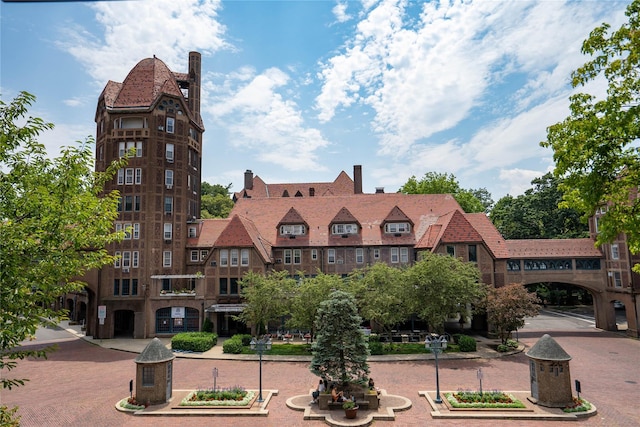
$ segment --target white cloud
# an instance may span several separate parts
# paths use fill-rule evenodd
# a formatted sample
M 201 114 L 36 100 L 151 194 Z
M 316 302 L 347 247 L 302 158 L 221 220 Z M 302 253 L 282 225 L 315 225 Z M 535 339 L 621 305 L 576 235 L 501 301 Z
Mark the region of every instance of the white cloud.
M 351 16 L 347 13 L 348 3 L 349 2 L 343 1 L 338 1 L 336 5 L 332 10 L 333 13 L 336 18 L 337 22 L 342 23 L 347 21 L 351 19 Z
M 341 53 L 327 60 L 319 76 L 323 84 L 322 90 L 315 100 L 319 119 L 325 122 L 331 120 L 340 108 L 348 108 L 357 102 L 372 107 L 376 113 L 372 124 L 379 137 L 380 154 L 400 157 L 412 152 L 412 146 L 441 131 L 452 129 L 486 103 L 492 103 L 512 114 L 516 112 L 510 102 L 517 101 L 519 111 L 525 110 L 566 87 L 570 71 L 580 63 L 580 44 L 590 28 L 598 24 L 599 14 L 605 7 L 594 3 L 505 1 L 501 2 L 482 2 L 436 1 L 425 3 L 420 21 L 412 23 L 405 12 L 406 2 L 399 0 L 386 0 L 378 3 L 358 25 L 356 33 Z M 503 99 L 488 100 L 484 98 L 490 88 L 504 83 L 505 79 L 517 74 L 523 82 Z M 568 22 L 580 22 L 580 25 L 567 25 Z
M 513 196 L 523 194 L 526 190 L 531 188 L 531 181 L 536 178 L 543 176 L 547 171 L 529 170 L 514 168 L 516 169 L 508 169 L 500 170 L 499 177 L 502 182 L 508 183 L 507 193 Z
M 217 21 L 217 14 L 222 5 L 219 0 L 146 0 L 146 5 L 139 1 L 96 2 L 90 6 L 96 11 L 98 23 L 102 26 L 103 34 L 92 34 L 80 25 L 71 25 L 64 30 L 65 39 L 59 41 L 58 45 L 75 57 L 87 70 L 100 88 L 109 80 L 123 81 L 127 74 L 141 59 L 156 56 L 161 59 L 174 71 L 186 71 L 187 55 L 189 51 L 195 50 L 207 54 L 229 47 L 223 38 L 226 28 Z
M 288 75 L 279 69 L 271 68 L 260 74 L 250 75 L 252 70 L 245 68 L 236 73 L 227 75 L 221 85 L 206 87 L 209 98 L 207 110 L 229 135 L 229 144 L 236 149 L 248 151 L 261 161 L 277 165 L 290 171 L 317 170 L 326 170 L 326 166 L 320 165 L 316 151 L 329 145 L 319 130 L 305 125 L 301 112 L 295 102 L 285 99 L 279 91 L 285 91 L 290 80 Z

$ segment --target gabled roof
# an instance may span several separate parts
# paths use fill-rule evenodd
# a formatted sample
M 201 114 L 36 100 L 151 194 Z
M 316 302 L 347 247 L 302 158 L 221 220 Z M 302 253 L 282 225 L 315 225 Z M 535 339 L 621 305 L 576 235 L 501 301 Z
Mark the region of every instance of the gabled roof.
M 404 222 L 408 221 L 409 222 L 413 225 L 413 223 L 409 217 L 397 206 L 394 206 L 384 219 L 384 222 Z
M 314 246 L 325 246 L 336 245 L 334 241 L 329 244 L 331 230 L 329 226 L 336 216 L 336 212 L 346 209 L 361 226 L 359 237 L 363 245 L 380 245 L 384 244 L 413 245 L 442 214 L 461 208 L 451 195 L 435 195 L 431 194 L 409 195 L 397 193 L 361 194 L 345 196 L 286 198 L 238 199 L 231 214 L 251 218 L 261 236 L 273 245 L 301 245 L 296 239 L 279 239 L 277 225 L 283 223 L 306 223 L 309 231 L 305 237 L 305 245 Z M 401 237 L 385 234 L 381 225 L 383 220 L 394 208 L 398 208 L 408 220 L 415 224 L 410 234 L 403 233 Z M 344 244 L 352 244 L 349 239 L 344 239 Z
M 339 223 L 358 223 L 358 221 L 348 209 L 344 207 L 343 206 L 340 210 L 334 217 L 331 221 L 330 224 Z
M 259 234 L 258 230 L 250 219 L 238 215 L 234 215 L 213 245 L 216 247 L 254 247 L 262 257 L 263 261 L 268 262 L 271 258 L 271 245 L 263 240 Z
M 575 258 L 599 258 L 603 257 L 601 250 L 595 247 L 593 240 L 588 238 L 582 238 L 580 239 L 535 239 L 507 240 L 506 243 L 508 250 L 509 258 L 548 258 L 552 257 Z
M 234 194 L 234 199 L 247 198 L 268 198 L 291 197 L 302 197 L 337 196 L 354 194 L 354 182 L 343 170 L 333 182 L 297 183 L 281 183 L 267 184 L 258 176 L 253 177 L 253 189 L 244 189 Z
M 503 237 L 485 213 L 471 213 L 469 214 L 465 214 L 465 217 L 478 232 L 481 236 L 486 246 L 496 259 L 502 259 L 509 258 L 509 253 L 505 239 Z
M 439 239 L 444 243 L 461 242 L 470 243 L 475 243 L 482 242 L 482 238 L 475 228 L 468 221 L 460 210 L 456 210 L 446 217 L 448 217 L 447 223 L 443 225 L 443 229 Z
M 296 209 L 292 207 L 289 210 L 283 217 L 279 222 L 278 225 L 285 224 L 305 224 L 306 226 L 306 222 L 302 216 L 298 213 Z

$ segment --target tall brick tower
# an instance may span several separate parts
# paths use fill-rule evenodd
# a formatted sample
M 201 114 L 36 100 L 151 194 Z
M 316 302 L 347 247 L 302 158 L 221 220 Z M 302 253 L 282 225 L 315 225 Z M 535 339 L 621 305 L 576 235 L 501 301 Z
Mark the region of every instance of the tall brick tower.
M 189 52 L 188 73 L 172 72 L 163 61 L 155 57 L 141 60 L 121 83 L 109 81 L 99 97 L 96 113 L 96 171 L 104 171 L 110 163 L 130 150 L 132 154 L 127 166 L 119 170 L 116 177 L 106 185 L 106 190 L 119 190 L 121 197 L 118 218 L 114 226 L 116 230 L 126 230 L 125 240 L 106 249 L 120 257 L 114 264 L 101 269 L 90 282 L 87 334 L 102 338 L 121 336 L 140 338 L 155 335 L 164 305 L 168 311 L 176 304 L 154 301 L 164 292 L 174 289 L 194 289 L 194 277 L 185 271 L 186 261 L 185 246 L 188 238 L 197 236 L 200 210 L 201 159 L 203 126 L 200 111 L 201 56 L 198 52 Z M 106 314 L 104 320 L 97 320 L 100 313 Z

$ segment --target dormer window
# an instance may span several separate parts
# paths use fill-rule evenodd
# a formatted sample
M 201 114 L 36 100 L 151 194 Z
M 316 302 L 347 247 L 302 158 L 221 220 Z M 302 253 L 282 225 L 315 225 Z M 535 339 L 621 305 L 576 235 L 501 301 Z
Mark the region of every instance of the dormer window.
M 302 224 L 289 224 L 285 225 L 281 225 L 280 228 L 280 235 L 284 236 L 287 235 L 304 235 L 306 231 L 305 226 Z
M 358 225 L 354 223 L 350 223 L 346 224 L 333 224 L 332 229 L 332 234 L 336 235 L 353 234 L 357 234 L 358 232 Z
M 411 232 L 411 227 L 409 223 L 407 222 L 398 222 L 396 223 L 386 223 L 385 226 L 385 233 L 407 233 Z

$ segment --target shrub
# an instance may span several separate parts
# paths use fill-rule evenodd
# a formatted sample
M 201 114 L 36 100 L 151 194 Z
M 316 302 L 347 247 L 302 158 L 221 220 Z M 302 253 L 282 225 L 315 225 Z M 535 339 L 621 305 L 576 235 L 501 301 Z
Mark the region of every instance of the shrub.
M 497 351 L 500 352 L 506 352 L 511 350 L 507 345 L 503 344 L 499 344 L 497 347 Z
M 180 333 L 174 336 L 171 341 L 172 350 L 200 352 L 204 352 L 212 348 L 217 342 L 217 334 L 206 332 L 187 332 L 183 333 Z
M 237 338 L 238 336 L 237 334 L 231 338 L 227 340 L 223 343 L 223 353 L 234 354 L 241 354 L 243 347 L 241 338 Z
M 213 323 L 207 316 L 204 320 L 202 328 L 203 333 L 204 332 L 213 332 Z
M 252 339 L 252 336 L 249 334 L 239 334 L 234 336 L 241 340 L 243 346 L 249 346 Z
M 471 336 L 461 335 L 458 340 L 458 344 L 461 352 L 471 352 L 476 351 L 477 347 L 475 339 L 474 340 Z
M 506 341 L 506 346 L 510 348 L 511 349 L 517 349 L 518 347 L 518 342 L 512 339 L 510 339 Z
M 383 347 L 382 343 L 379 342 L 379 340 L 373 341 L 370 340 L 368 344 L 371 356 L 372 355 L 382 355 L 383 353 Z

